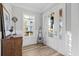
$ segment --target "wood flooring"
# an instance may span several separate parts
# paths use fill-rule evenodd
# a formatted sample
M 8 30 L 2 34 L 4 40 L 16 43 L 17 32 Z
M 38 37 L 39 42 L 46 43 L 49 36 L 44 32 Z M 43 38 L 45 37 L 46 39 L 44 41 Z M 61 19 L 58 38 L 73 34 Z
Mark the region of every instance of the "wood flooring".
M 31 45 L 23 47 L 22 55 L 25 56 L 64 56 L 55 50 L 53 49 L 52 49 L 45 45 L 41 44 L 33 44 L 35 45 Z

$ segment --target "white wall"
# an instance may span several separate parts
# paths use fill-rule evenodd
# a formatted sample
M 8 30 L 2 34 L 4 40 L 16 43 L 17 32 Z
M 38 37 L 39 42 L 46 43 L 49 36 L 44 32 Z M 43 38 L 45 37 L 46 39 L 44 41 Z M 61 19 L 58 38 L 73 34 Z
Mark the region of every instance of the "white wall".
M 44 42 L 44 43 L 50 47 L 56 50 L 65 55 L 66 54 L 65 47 L 65 15 L 66 17 L 65 12 L 65 4 L 57 4 L 56 6 L 52 7 L 51 8 L 51 9 L 46 12 L 43 13 L 43 28 L 42 26 L 43 30 Z M 48 37 L 48 19 L 47 18 L 49 14 L 55 11 L 60 11 L 58 10 L 62 8 L 63 10 L 63 20 L 64 26 L 63 24 L 63 29 L 62 38 L 64 39 L 60 39 L 57 37 Z M 59 34 L 59 33 L 58 32 L 58 34 Z
M 71 37 L 71 55 L 74 56 L 79 56 L 79 51 L 78 53 L 79 49 L 79 31 L 78 33 L 79 29 L 79 4 L 77 3 L 73 3 L 71 4 L 67 4 L 66 13 L 66 17 L 67 15 L 66 20 L 66 31 L 69 31 L 70 32 L 72 36 Z M 64 48 L 68 49 L 68 47 L 66 47 Z M 67 39 L 66 40 L 67 42 Z M 66 50 L 66 52 L 67 52 L 67 51 Z
M 74 3 L 72 4 L 71 5 L 71 26 L 72 38 L 72 55 L 75 56 L 79 56 L 79 4 L 78 3 Z
M 27 46 L 28 45 L 37 43 L 37 39 L 38 29 L 40 25 L 41 15 L 38 13 L 36 13 L 32 11 L 27 10 L 22 8 L 16 7 L 14 7 L 15 12 L 14 10 L 15 15 L 18 19 L 17 23 L 16 28 L 18 34 L 23 34 L 23 14 L 34 16 L 35 16 L 35 24 L 34 35 L 30 37 L 23 37 L 23 46 Z

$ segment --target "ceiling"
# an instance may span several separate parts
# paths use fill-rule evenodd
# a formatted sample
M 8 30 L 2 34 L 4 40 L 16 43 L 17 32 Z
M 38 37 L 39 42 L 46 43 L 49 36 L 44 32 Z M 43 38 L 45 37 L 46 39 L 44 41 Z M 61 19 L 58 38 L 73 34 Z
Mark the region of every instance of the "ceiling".
M 35 12 L 39 12 L 40 13 L 44 11 L 53 5 L 56 5 L 53 3 L 14 3 L 11 5 L 18 7 L 24 8 L 28 10 L 34 11 Z

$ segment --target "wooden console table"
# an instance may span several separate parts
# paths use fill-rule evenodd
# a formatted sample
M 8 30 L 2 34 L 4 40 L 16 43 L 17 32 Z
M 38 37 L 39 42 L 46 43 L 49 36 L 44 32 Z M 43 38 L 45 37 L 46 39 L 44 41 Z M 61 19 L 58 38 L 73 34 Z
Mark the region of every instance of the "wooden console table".
M 8 36 L 10 37 L 6 37 L 6 38 L 1 40 L 1 55 L 4 56 L 22 56 L 22 37 L 18 36 L 12 36 L 14 37 Z

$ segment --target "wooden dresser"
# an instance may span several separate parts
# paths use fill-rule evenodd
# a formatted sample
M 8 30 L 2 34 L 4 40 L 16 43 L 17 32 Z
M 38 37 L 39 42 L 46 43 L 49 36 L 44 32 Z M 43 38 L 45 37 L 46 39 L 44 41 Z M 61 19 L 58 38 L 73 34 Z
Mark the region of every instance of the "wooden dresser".
M 11 36 L 13 37 L 10 36 L 6 37 L 6 38 L 1 40 L 1 55 L 4 56 L 22 56 L 22 37 L 18 36 Z

